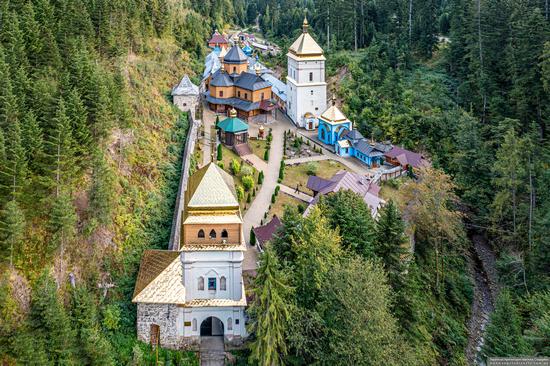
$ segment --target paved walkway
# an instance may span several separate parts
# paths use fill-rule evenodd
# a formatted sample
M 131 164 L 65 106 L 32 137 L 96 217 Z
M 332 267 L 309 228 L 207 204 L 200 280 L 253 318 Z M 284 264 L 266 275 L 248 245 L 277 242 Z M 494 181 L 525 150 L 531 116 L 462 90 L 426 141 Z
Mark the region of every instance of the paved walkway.
M 224 341 L 223 336 L 201 336 L 201 341 L 199 350 L 200 352 L 200 366 L 225 366 L 225 354 Z
M 212 111 L 205 105 L 203 108 L 203 115 L 202 119 L 203 125 L 204 137 L 203 137 L 200 145 L 203 152 L 203 159 L 201 167 L 206 165 L 211 162 L 212 146 L 212 142 L 216 143 L 215 142 L 216 135 L 212 136 L 211 132 L 216 120 L 216 114 Z M 220 118 L 224 118 L 221 115 Z M 211 139 L 214 138 L 214 141 Z
M 271 203 L 271 196 L 277 184 L 280 162 L 283 156 L 283 139 L 284 131 L 292 127 L 286 120 L 280 120 L 275 123 L 269 123 L 267 128 L 272 128 L 273 139 L 271 144 L 270 153 L 270 158 L 267 163 L 254 155 L 247 155 L 245 159 L 251 161 L 255 168 L 264 172 L 264 181 L 254 200 L 243 218 L 244 223 L 243 226 L 244 234 L 247 245 L 247 250 L 243 264 L 243 270 L 253 270 L 257 268 L 258 254 L 258 250 L 256 246 L 249 246 L 250 228 L 260 226 L 262 220 Z M 254 134 L 258 127 L 255 123 L 251 123 L 251 134 Z
M 307 157 L 299 158 L 294 158 L 285 160 L 285 165 L 292 165 L 318 161 L 331 159 L 331 157 L 324 154 L 320 154 L 322 155 L 316 155 Z
M 302 192 L 296 192 L 296 189 L 294 188 L 289 187 L 285 185 L 279 184 L 280 188 L 280 192 L 283 192 L 288 195 L 298 199 L 304 202 L 309 203 L 313 198 L 313 197 L 309 195 Z

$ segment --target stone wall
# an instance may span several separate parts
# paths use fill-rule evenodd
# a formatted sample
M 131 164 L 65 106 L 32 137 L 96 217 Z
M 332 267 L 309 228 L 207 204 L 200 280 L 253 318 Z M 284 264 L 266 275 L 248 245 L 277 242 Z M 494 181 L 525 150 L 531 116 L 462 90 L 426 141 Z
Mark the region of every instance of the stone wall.
M 199 100 L 198 96 L 190 95 L 173 95 L 173 101 L 174 105 L 178 107 L 182 111 L 186 112 L 189 111 L 194 119 L 196 116 L 196 111 L 199 104 Z
M 189 126 L 185 144 L 182 156 L 182 162 L 181 173 L 178 191 L 176 198 L 176 201 L 168 249 L 171 250 L 179 250 L 181 231 L 180 229 L 184 203 L 184 194 L 186 189 L 189 176 L 190 159 L 193 153 L 198 134 L 198 127 L 202 122 L 199 120 L 195 120 L 193 116 L 188 111 Z
M 160 345 L 166 348 L 177 349 L 182 347 L 182 337 L 178 335 L 178 331 L 177 329 L 179 310 L 176 304 L 153 304 L 139 303 L 137 307 L 137 333 L 138 339 L 146 343 L 150 342 L 151 325 L 154 324 L 159 325 L 160 329 Z

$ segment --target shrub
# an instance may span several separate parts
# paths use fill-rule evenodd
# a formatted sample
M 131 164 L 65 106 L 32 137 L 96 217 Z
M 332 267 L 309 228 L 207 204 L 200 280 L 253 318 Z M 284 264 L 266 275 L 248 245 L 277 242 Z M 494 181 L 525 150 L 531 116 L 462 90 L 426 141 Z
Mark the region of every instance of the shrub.
M 256 243 L 256 239 L 255 234 L 253 229 L 255 228 L 253 227 L 251 227 L 250 234 L 250 245 L 255 245 Z
M 275 193 L 273 193 L 271 198 L 271 202 L 273 205 L 276 201 L 276 197 Z
M 223 159 L 222 145 L 220 143 L 217 148 L 217 160 L 219 161 Z
M 216 164 L 222 169 L 224 169 L 224 163 L 221 161 Z
M 275 189 L 275 195 L 279 195 L 278 194 L 280 190 L 280 186 L 278 184 Z
M 250 192 L 247 196 L 247 199 L 246 201 L 249 205 L 251 202 L 251 195 Z
M 236 190 L 237 196 L 239 202 L 243 200 L 244 196 L 244 190 L 242 186 L 237 186 Z
M 238 175 L 241 169 L 241 166 L 240 162 L 236 159 L 232 159 L 230 166 L 231 170 L 234 175 Z
M 277 182 L 280 183 L 282 183 L 282 179 L 280 178 L 278 178 Z
M 300 203 L 299 205 L 298 203 L 297 209 L 300 214 L 303 214 L 305 210 L 305 209 L 304 205 Z
M 242 164 L 240 173 L 242 177 L 247 176 L 253 176 L 254 172 L 254 169 L 250 166 Z
M 280 168 L 279 173 L 279 178 L 280 180 L 284 179 L 284 169 L 285 167 L 284 160 L 281 160 Z
M 242 178 L 242 183 L 244 188 L 247 192 L 254 188 L 254 180 L 252 176 L 248 175 Z
M 315 162 L 309 162 L 306 166 L 306 174 L 312 176 L 317 174 L 319 168 L 319 164 Z
M 270 160 L 269 159 L 269 148 L 265 148 L 267 149 L 265 150 L 263 159 L 266 161 Z
M 295 139 L 293 143 L 294 148 L 299 149 L 301 146 L 301 141 L 300 143 L 299 139 Z
M 263 184 L 264 176 L 264 175 L 263 171 L 260 171 L 258 177 L 258 185 L 259 185 Z

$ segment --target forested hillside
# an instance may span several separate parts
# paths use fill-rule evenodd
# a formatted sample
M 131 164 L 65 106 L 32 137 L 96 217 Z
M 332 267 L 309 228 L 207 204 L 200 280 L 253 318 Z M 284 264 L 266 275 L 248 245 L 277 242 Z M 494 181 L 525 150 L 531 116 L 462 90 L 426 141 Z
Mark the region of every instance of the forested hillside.
M 261 27 L 268 35 L 286 44 L 294 38 L 287 29 L 297 29 L 306 13 L 318 40 L 328 52 L 327 65 L 335 91 L 346 115 L 357 124 L 363 135 L 404 145 L 428 155 L 435 169 L 418 173 L 419 181 L 399 187 L 398 202 L 375 223 L 359 219 L 355 213 L 367 209 L 349 197 L 336 197 L 320 207 L 324 225 L 337 231 L 317 234 L 324 229 L 308 219 L 303 223 L 290 211 L 285 214 L 283 229 L 271 252 L 264 257 L 256 287 L 256 338 L 250 358 L 266 365 L 269 356 L 284 363 L 307 364 L 332 360 L 329 364 L 465 364 L 470 312 L 473 298 L 473 274 L 466 259 L 474 254 L 471 236 L 483 235 L 497 255 L 496 269 L 500 290 L 480 356 L 548 355 L 550 303 L 549 286 L 550 179 L 548 131 L 550 99 L 550 15 L 547 1 L 408 1 L 382 2 L 350 1 L 309 1 L 305 12 L 300 1 L 255 1 L 248 5 L 248 21 L 257 10 Z M 414 237 L 414 252 L 408 263 L 399 246 L 384 243 L 402 243 L 402 226 L 389 226 L 386 214 L 399 224 L 402 216 Z M 369 290 L 371 302 L 365 303 L 358 281 L 368 287 L 372 281 L 380 284 Z M 368 332 L 355 324 L 380 324 L 387 326 Z M 374 349 L 387 355 L 400 354 L 381 361 L 370 353 Z M 313 257 L 308 254 L 316 242 L 326 243 Z M 271 326 L 262 323 L 261 311 L 270 313 Z M 267 352 L 277 345 L 283 357 Z M 381 232 L 386 240 L 376 241 Z
M 217 2 L 204 9 L 204 1 L 58 1 L 0 1 L 0 315 L 0 362 L 7 365 L 94 364 L 142 364 L 152 355 L 135 340 L 135 308 L 130 301 L 141 251 L 147 247 L 166 248 L 179 174 L 179 160 L 187 127 L 187 118 L 171 105 L 168 92 L 183 74 L 200 72 L 205 40 L 213 28 L 221 27 L 234 16 L 232 1 Z M 161 353 L 161 358 L 182 359 L 183 355 Z

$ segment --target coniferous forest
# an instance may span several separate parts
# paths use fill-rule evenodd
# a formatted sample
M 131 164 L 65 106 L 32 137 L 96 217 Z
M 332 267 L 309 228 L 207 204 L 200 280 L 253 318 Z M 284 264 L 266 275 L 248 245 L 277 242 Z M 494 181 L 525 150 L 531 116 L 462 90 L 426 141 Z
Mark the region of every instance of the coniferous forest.
M 200 82 L 207 41 L 214 29 L 258 25 L 263 35 L 285 49 L 296 37 L 306 14 L 314 37 L 325 50 L 328 80 L 344 111 L 365 136 L 396 143 L 427 155 L 433 163 L 397 188 L 400 194 L 384 206 L 375 222 L 363 200 L 348 191 L 325 197 L 306 218 L 291 206 L 285 210 L 279 235 L 261 258 L 249 308 L 251 342 L 237 362 L 264 365 L 469 365 L 469 328 L 474 292 L 474 242 L 482 239 L 495 254 L 495 299 L 480 356 L 550 356 L 550 50 L 550 10 L 548 0 L 397 0 L 376 2 L 361 0 L 0 0 L 0 360 L 7 365 L 154 365 L 155 354 L 135 337 L 136 308 L 131 301 L 140 258 L 144 248 L 166 249 L 181 166 L 180 157 L 188 126 L 187 116 L 171 105 L 169 90 L 185 72 Z M 161 350 L 160 358 L 165 364 L 192 365 L 198 362 L 192 353 Z M 285 69 L 285 54 L 266 61 Z

